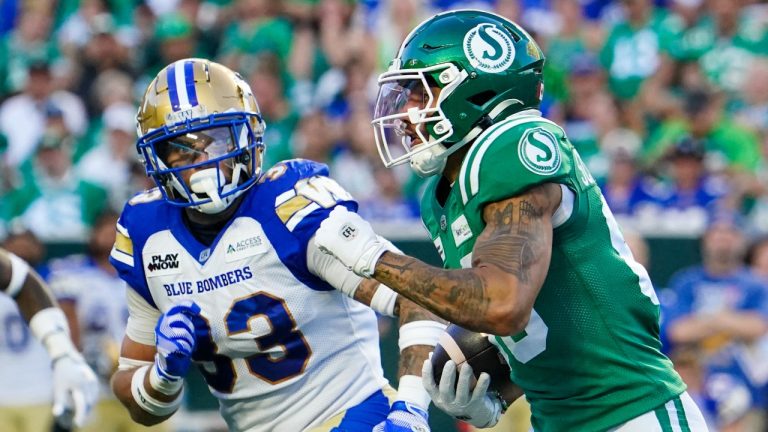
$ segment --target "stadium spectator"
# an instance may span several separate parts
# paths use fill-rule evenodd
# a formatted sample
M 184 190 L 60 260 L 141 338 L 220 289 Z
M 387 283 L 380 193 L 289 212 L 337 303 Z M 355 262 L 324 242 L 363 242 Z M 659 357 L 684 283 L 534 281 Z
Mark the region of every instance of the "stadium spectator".
M 704 162 L 706 145 L 705 141 L 685 136 L 678 140 L 668 152 L 667 156 L 670 180 L 669 189 L 661 201 L 662 211 L 659 217 L 667 226 L 678 226 L 685 225 L 684 231 L 695 233 L 702 232 L 707 222 L 708 214 L 717 211 L 717 207 L 726 206 L 722 201 L 728 191 L 728 186 L 723 177 L 708 174 Z
M 17 167 L 33 154 L 46 125 L 47 121 L 54 117 L 63 119 L 65 125 L 69 132 L 75 135 L 79 135 L 83 133 L 86 127 L 87 117 L 80 97 L 67 91 L 55 90 L 50 65 L 46 62 L 38 62 L 29 65 L 29 74 L 24 91 L 5 100 L 0 107 L 0 131 L 8 138 L 8 149 L 5 154 L 6 163 L 12 167 Z
M 19 186 L 3 197 L 4 205 L 0 209 L 0 217 L 9 222 L 16 218 L 45 242 L 58 241 L 83 241 L 96 217 L 107 203 L 107 195 L 104 189 L 80 178 L 73 170 L 71 157 L 74 138 L 61 129 L 49 128 L 42 137 L 34 160 Z
M 250 74 L 249 81 L 265 120 L 269 126 L 265 133 L 264 141 L 268 144 L 265 156 L 264 167 L 270 167 L 279 161 L 292 158 L 294 154 L 292 143 L 295 131 L 300 120 L 300 116 L 291 101 L 286 98 L 287 92 L 285 80 L 279 59 L 275 56 L 270 54 L 258 55 L 254 71 Z
M 601 146 L 607 173 L 599 183 L 606 201 L 617 219 L 633 225 L 639 230 L 650 230 L 657 224 L 657 216 L 660 211 L 660 203 L 666 192 L 665 188 L 653 178 L 645 175 L 640 171 L 638 164 L 638 153 L 640 149 L 640 142 L 636 135 L 630 131 L 624 130 L 615 132 L 605 137 Z
M 283 63 L 288 59 L 292 37 L 292 29 L 288 21 L 283 17 L 279 15 L 279 3 L 266 0 L 239 0 L 234 2 L 233 21 L 225 28 L 219 53 L 222 63 L 236 70 L 240 70 L 245 65 L 242 63 L 243 57 L 269 53 L 273 54 Z M 178 59 L 168 57 L 164 59 L 169 62 Z
M 741 228 L 742 220 L 734 213 L 721 212 L 712 216 L 708 227 L 702 238 L 702 264 L 678 271 L 670 281 L 670 291 L 666 297 L 665 317 L 667 337 L 673 351 L 679 346 L 693 345 L 701 349 L 705 368 L 723 371 L 743 377 L 749 385 L 755 411 L 765 404 L 764 387 L 768 381 L 764 356 L 755 356 L 751 352 L 765 336 L 768 329 L 768 317 L 766 313 L 766 284 L 751 274 L 743 262 L 746 240 Z
M 761 159 L 757 138 L 754 133 L 735 123 L 723 110 L 723 98 L 704 88 L 688 92 L 685 96 L 684 103 L 685 116 L 681 119 L 672 119 L 665 121 L 651 137 L 644 148 L 645 158 L 648 164 L 656 163 L 682 136 L 689 135 L 696 139 L 704 139 L 708 169 L 716 171 L 740 171 L 753 172 L 759 166 Z
M 738 374 L 727 371 L 714 371 L 707 369 L 702 362 L 700 350 L 693 346 L 683 346 L 674 350 L 670 355 L 676 369 L 688 386 L 688 392 L 701 408 L 710 431 L 733 432 L 749 432 L 757 430 L 759 426 L 753 423 L 755 419 L 749 414 L 753 404 L 752 396 L 748 384 Z
M 621 2 L 625 17 L 611 28 L 600 54 L 602 63 L 607 72 L 609 88 L 619 100 L 630 102 L 638 92 L 643 82 L 655 73 L 668 46 L 674 35 L 674 26 L 670 26 L 670 17 L 666 10 L 655 7 L 652 0 L 625 0 Z
M 6 94 L 18 92 L 26 87 L 32 65 L 42 62 L 53 62 L 58 56 L 58 48 L 54 39 L 50 37 L 52 25 L 52 17 L 41 2 L 36 5 L 32 5 L 21 9 L 17 25 L 8 35 L 0 40 L 0 74 L 0 94 Z

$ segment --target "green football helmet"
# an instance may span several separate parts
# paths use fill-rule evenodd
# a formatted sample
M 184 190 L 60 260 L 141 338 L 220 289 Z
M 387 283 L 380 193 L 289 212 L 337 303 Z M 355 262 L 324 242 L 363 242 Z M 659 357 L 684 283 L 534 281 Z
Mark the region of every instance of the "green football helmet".
M 514 22 L 493 13 L 477 10 L 460 10 L 435 15 L 418 26 L 408 35 L 388 70 L 378 78 L 379 90 L 373 122 L 378 150 L 385 165 L 389 167 L 409 162 L 418 175 L 427 176 L 441 172 L 449 155 L 473 140 L 493 123 L 519 111 L 538 108 L 543 94 L 543 74 L 544 57 L 538 45 L 527 32 Z M 405 154 L 394 154 L 389 142 L 398 140 L 405 150 Z

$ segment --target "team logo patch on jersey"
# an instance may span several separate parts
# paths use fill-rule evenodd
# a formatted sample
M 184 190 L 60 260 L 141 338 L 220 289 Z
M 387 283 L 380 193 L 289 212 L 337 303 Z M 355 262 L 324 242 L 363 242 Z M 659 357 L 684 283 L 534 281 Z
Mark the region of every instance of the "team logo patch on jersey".
M 494 25 L 486 22 L 475 27 L 466 33 L 463 42 L 464 53 L 469 60 L 472 66 L 481 71 L 492 73 L 499 73 L 508 69 L 514 61 L 516 53 L 512 39 L 505 32 Z
M 225 256 L 226 262 L 230 262 L 267 252 L 268 246 L 260 234 L 232 242 L 227 245 Z
M 168 253 L 166 254 L 155 254 L 151 255 L 146 266 L 147 277 L 152 277 L 168 275 L 181 273 L 180 264 L 178 257 L 179 253 Z
M 559 169 L 562 161 L 557 138 L 554 134 L 544 128 L 538 127 L 526 131 L 522 137 L 518 146 L 519 158 L 525 167 L 536 174 L 547 175 L 554 173 Z
M 461 214 L 451 225 L 451 227 L 456 247 L 460 246 L 462 244 L 473 236 L 471 229 L 465 216 Z

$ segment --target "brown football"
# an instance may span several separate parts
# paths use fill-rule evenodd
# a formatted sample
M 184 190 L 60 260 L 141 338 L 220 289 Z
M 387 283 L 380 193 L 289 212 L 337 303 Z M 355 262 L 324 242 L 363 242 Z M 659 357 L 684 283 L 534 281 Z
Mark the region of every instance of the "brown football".
M 470 331 L 454 324 L 450 324 L 440 338 L 435 348 L 431 358 L 435 378 L 435 382 L 439 384 L 444 365 L 449 360 L 453 360 L 457 365 L 457 370 L 460 370 L 462 364 L 466 362 L 472 367 L 474 378 L 472 384 L 473 389 L 477 379 L 483 371 L 488 373 L 491 379 L 490 390 L 496 391 L 509 405 L 522 394 L 520 388 L 513 383 L 510 376 L 510 367 L 496 346 L 489 341 L 487 334 Z

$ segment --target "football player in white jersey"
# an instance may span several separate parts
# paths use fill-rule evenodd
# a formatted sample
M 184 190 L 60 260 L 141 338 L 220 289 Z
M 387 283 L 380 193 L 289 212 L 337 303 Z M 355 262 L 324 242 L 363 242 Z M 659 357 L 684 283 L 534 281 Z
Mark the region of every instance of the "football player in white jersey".
M 166 66 L 148 86 L 138 113 L 138 149 L 157 188 L 138 195 L 128 202 L 117 225 L 117 237 L 110 259 L 128 285 L 129 316 L 119 367 L 112 380 L 112 389 L 137 422 L 147 425 L 163 422 L 177 410 L 182 400 L 183 378 L 195 362 L 219 402 L 221 413 L 232 431 L 428 431 L 427 409 L 430 401 L 420 381 L 420 367 L 445 327 L 432 316 L 379 283 L 359 277 L 314 247 L 313 234 L 334 206 L 342 205 L 354 212 L 358 205 L 328 174 L 327 166 L 306 160 L 291 160 L 279 163 L 262 175 L 263 134 L 265 126 L 249 86 L 237 74 L 222 65 L 202 59 L 184 59 Z M 400 316 L 401 379 L 397 395 L 392 404 L 384 391 L 389 390 L 380 362 L 376 312 Z
M 109 380 L 117 366 L 120 344 L 124 336 L 128 313 L 126 302 L 125 283 L 118 277 L 114 268 L 109 262 L 110 252 L 115 240 L 115 226 L 119 215 L 108 212 L 101 215 L 96 221 L 91 232 L 86 255 L 73 255 L 51 261 L 49 265 L 50 272 L 47 278 L 50 287 L 72 325 L 72 341 L 79 347 L 86 361 L 98 375 L 100 396 L 90 420 L 78 431 L 83 432 L 115 432 L 148 431 L 148 429 L 135 423 L 112 393 Z M 169 429 L 163 425 L 157 425 L 150 429 L 156 432 Z
M 42 344 L 52 361 L 53 383 L 53 413 L 58 424 L 66 428 L 84 423 L 98 395 L 98 388 L 96 376 L 88 366 L 70 340 L 68 322 L 48 288 L 37 273 L 22 259 L 0 247 L 0 290 L 15 300 L 22 317 L 29 325 L 31 332 Z M 7 386 L 11 384 L 4 381 L 2 385 Z M 4 322 L 3 326 L 12 325 Z

